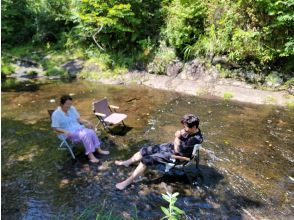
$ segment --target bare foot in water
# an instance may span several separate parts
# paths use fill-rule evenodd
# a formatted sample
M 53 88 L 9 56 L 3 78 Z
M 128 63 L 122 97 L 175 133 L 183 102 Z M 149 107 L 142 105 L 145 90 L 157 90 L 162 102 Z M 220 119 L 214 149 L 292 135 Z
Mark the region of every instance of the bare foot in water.
M 116 189 L 120 190 L 124 190 L 130 183 L 127 182 L 129 181 L 124 181 L 119 183 L 118 183 L 115 185 Z
M 93 163 L 99 163 L 99 160 L 92 154 L 94 153 L 91 153 L 87 156 L 89 157 L 89 161 Z
M 98 147 L 97 151 L 99 154 L 104 155 L 109 155 L 109 151 L 103 150 L 99 148 Z
M 123 166 L 127 167 L 130 165 L 125 161 L 117 161 L 116 159 L 115 164 L 119 166 Z
M 93 163 L 99 163 L 99 160 L 96 158 L 88 160 Z

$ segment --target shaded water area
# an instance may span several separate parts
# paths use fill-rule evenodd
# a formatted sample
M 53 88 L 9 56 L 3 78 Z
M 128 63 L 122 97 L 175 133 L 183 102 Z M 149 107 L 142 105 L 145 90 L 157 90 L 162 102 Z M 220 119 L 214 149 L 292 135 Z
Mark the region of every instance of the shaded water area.
M 103 85 L 84 81 L 62 82 L 57 80 L 35 84 L 13 85 L 2 85 L 2 118 L 1 122 L 2 170 L 2 219 L 74 219 L 92 207 L 103 207 L 124 219 L 159 219 L 164 216 L 159 207 L 168 205 L 160 196 L 168 190 L 180 193 L 176 205 L 185 211 L 187 219 L 294 219 L 293 195 L 294 183 L 293 154 L 294 138 L 294 110 L 272 106 L 253 105 L 220 100 L 212 97 L 196 97 L 136 86 L 125 86 Z M 99 127 L 98 132 L 103 142 L 103 147 L 112 153 L 108 156 L 98 156 L 102 162 L 100 166 L 88 162 L 81 146 L 76 148 L 77 161 L 73 161 L 68 152 L 58 150 L 58 139 L 51 129 L 47 109 L 55 108 L 58 104 L 60 95 L 72 92 L 75 106 L 83 117 L 96 124 L 97 120 L 92 113 L 91 102 L 106 96 L 112 104 L 120 106 L 120 111 L 128 115 L 126 122 L 128 129 L 124 132 L 117 128 L 110 134 Z M 162 176 L 160 171 L 150 170 L 140 179 L 124 191 L 116 191 L 114 185 L 127 177 L 134 167 L 124 168 L 115 166 L 113 162 L 117 159 L 126 159 L 146 144 L 168 142 L 172 141 L 176 130 L 180 128 L 179 119 L 186 113 L 197 113 L 201 120 L 201 129 L 205 138 L 203 146 L 207 151 L 201 151 L 200 173 L 192 166 L 187 168 L 187 173 L 194 179 L 196 184 L 192 185 L 187 178 L 179 173 Z M 94 214 L 87 219 L 96 219 Z

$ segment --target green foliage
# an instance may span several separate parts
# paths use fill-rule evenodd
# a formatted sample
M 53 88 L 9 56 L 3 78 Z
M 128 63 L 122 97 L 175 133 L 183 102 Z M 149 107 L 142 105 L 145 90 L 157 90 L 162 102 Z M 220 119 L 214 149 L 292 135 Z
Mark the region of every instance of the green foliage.
M 162 33 L 165 38 L 170 45 L 177 49 L 180 55 L 183 55 L 184 51 L 184 48 L 196 42 L 201 34 L 203 33 L 204 29 L 204 17 L 205 9 L 203 1 L 197 0 L 174 0 L 170 2 L 172 3 L 166 5 L 165 8 L 167 14 L 166 19 L 166 26 L 163 30 Z
M 229 92 L 224 92 L 223 96 L 224 98 L 224 100 L 229 100 L 233 98 L 233 94 Z
M 63 68 L 56 67 L 52 67 L 54 68 L 48 68 L 46 72 L 46 75 L 49 76 L 65 76 L 66 74 L 65 70 L 61 69 Z
M 221 0 L 213 0 L 207 2 L 207 12 L 205 32 L 193 46 L 189 46 L 185 48 L 186 56 L 197 55 L 202 55 L 210 58 L 218 54 L 227 55 L 232 60 L 240 61 L 249 59 L 263 64 L 273 62 L 281 57 L 294 56 L 294 40 L 293 35 L 294 31 L 294 5 L 293 0 L 278 1 L 272 0 L 241 0 L 235 1 L 229 0 L 225 1 Z
M 79 220 L 86 220 L 90 219 L 103 220 L 121 220 L 122 218 L 122 217 L 114 213 L 113 210 L 106 207 L 106 201 L 104 200 L 101 206 L 101 202 L 99 205 L 92 205 L 85 209 L 79 216 L 74 219 Z M 135 205 L 134 209 L 135 213 L 134 216 L 130 216 L 129 220 L 134 220 L 138 219 L 137 212 L 137 208 Z
M 167 194 L 162 194 L 163 199 L 169 203 L 169 207 L 167 208 L 166 208 L 162 206 L 161 205 L 161 209 L 165 215 L 162 219 L 175 220 L 177 220 L 181 215 L 185 214 L 185 212 L 174 205 L 177 200 L 177 195 L 178 197 L 179 193 L 170 194 L 168 191 Z
M 200 56 L 213 60 L 216 55 L 225 56 L 231 60 L 254 65 L 261 69 L 262 65 L 275 65 L 288 66 L 284 68 L 287 73 L 292 73 L 294 52 L 294 0 L 210 0 L 206 1 L 200 0 L 152 0 L 148 1 L 128 0 L 121 1 L 109 0 L 66 0 L 62 1 L 54 0 L 3 0 L 1 9 L 2 15 L 2 28 L 1 32 L 3 48 L 8 48 L 12 46 L 28 43 L 38 45 L 47 46 L 47 50 L 86 48 L 86 54 L 89 58 L 101 56 L 102 47 L 109 57 L 106 62 L 110 69 L 121 68 L 132 68 L 137 63 L 141 63 L 143 67 L 147 67 L 147 62 L 151 61 L 148 67 L 153 72 L 161 74 L 165 73 L 165 67 L 176 55 L 181 58 L 190 59 Z M 157 50 L 161 43 L 165 41 L 170 49 L 166 50 L 161 49 Z M 10 71 L 3 65 L 6 72 Z M 29 50 L 24 52 L 29 55 Z
M 20 0 L 16 1 L 8 0 L 3 0 L 1 9 L 2 15 L 2 32 L 1 30 L 2 37 L 2 41 L 5 45 L 10 44 L 19 44 L 30 41 L 39 42 L 53 41 L 57 41 L 59 33 L 66 30 L 67 26 L 65 25 L 67 22 L 68 12 L 69 12 L 68 8 L 70 0 L 61 1 L 53 0 L 48 1 L 40 0 Z
M 166 74 L 166 68 L 169 63 L 176 59 L 176 55 L 174 49 L 168 47 L 163 43 L 162 42 L 159 48 L 151 62 L 148 64 L 147 68 L 148 72 L 156 74 Z
M 122 219 L 118 216 L 114 214 L 112 210 L 107 210 L 105 207 L 105 201 L 100 209 L 99 206 L 91 206 L 84 210 L 76 219 L 77 220 L 86 220 L 90 219 L 103 220 L 108 220 L 110 219 L 114 220 L 118 220 Z
M 125 46 L 137 37 L 133 27 L 137 25 L 140 21 L 134 17 L 135 15 L 131 8 L 130 3 L 121 3 L 118 1 L 108 1 L 84 0 L 76 4 L 76 10 L 72 18 L 74 22 L 78 23 L 76 29 L 81 37 L 86 41 L 89 39 L 96 41 L 97 46 L 104 48 L 111 49 L 122 48 L 122 44 Z
M 20 0 L 16 1 L 8 0 L 2 0 L 1 3 L 1 15 L 2 13 L 1 20 L 1 40 L 2 44 L 8 43 L 13 44 L 30 40 L 33 35 L 33 15 L 27 6 L 27 0 Z
M 288 101 L 286 104 L 288 108 L 293 109 L 294 109 L 294 101 Z
M 14 73 L 15 69 L 15 68 L 10 62 L 8 59 L 2 59 L 1 62 L 1 73 L 5 75 L 9 75 L 13 73 Z

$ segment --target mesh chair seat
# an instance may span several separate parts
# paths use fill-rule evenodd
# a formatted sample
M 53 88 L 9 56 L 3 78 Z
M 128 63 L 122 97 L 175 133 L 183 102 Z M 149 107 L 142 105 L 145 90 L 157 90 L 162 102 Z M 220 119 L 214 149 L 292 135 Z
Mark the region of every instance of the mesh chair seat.
M 111 124 L 115 124 L 119 123 L 126 118 L 127 118 L 127 115 L 120 113 L 112 113 L 112 114 L 105 118 L 104 117 L 104 121 Z
M 118 109 L 118 107 L 109 105 L 108 102 L 107 98 L 103 98 L 102 100 L 96 101 L 92 103 L 93 107 L 93 111 L 96 116 L 101 123 L 108 132 L 109 130 L 109 125 L 115 125 L 119 123 L 121 123 L 125 126 L 123 119 L 124 120 L 128 116 L 125 114 L 115 112 L 115 109 Z M 96 126 L 97 129 L 99 122 Z

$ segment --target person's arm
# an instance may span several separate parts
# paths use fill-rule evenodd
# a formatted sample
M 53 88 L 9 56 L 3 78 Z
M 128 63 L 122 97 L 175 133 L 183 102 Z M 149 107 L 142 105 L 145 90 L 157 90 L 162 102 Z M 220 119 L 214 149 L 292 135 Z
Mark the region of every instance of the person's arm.
M 180 151 L 180 147 L 181 139 L 180 141 L 181 131 L 179 130 L 175 132 L 174 147 L 174 149 L 175 153 L 179 153 Z
M 71 108 L 75 115 L 76 115 L 77 121 L 81 124 L 82 124 L 87 128 L 93 129 L 94 127 L 92 123 L 86 120 L 82 119 L 81 118 L 79 113 L 73 105 Z
M 53 128 L 57 133 L 64 134 L 67 136 L 71 135 L 70 134 L 70 132 L 66 130 L 59 128 Z
M 93 124 L 90 122 L 86 120 L 79 118 L 78 117 L 78 122 L 82 124 L 86 127 L 92 129 L 94 128 Z
M 181 138 L 180 140 L 181 136 L 182 136 L 186 135 L 186 131 L 183 129 L 181 130 L 179 130 L 175 132 L 174 147 L 175 152 L 178 153 L 180 152 Z
M 176 155 L 171 155 L 171 157 L 176 159 L 181 160 L 190 161 L 190 158 Z

